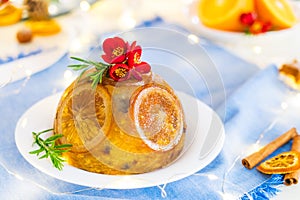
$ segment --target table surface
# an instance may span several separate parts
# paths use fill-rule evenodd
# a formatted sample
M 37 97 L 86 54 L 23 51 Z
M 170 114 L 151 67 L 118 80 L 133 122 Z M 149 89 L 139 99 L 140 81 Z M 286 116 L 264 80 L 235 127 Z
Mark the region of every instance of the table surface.
M 85 5 L 65 15 L 60 16 L 56 18 L 60 23 L 66 25 L 73 30 L 69 38 L 70 42 L 68 48 L 69 53 L 76 55 L 84 55 L 94 43 L 97 43 L 99 39 L 97 36 L 117 31 L 122 31 L 129 30 L 146 20 L 152 19 L 159 16 L 165 21 L 171 24 L 175 24 L 184 28 L 201 37 L 201 32 L 195 25 L 190 16 L 190 11 L 193 0 L 179 0 L 175 1 L 171 0 L 153 0 L 149 1 L 143 0 L 133 0 L 129 1 L 125 0 L 120 1 L 114 0 L 101 0 L 90 9 Z M 49 90 L 42 91 L 37 86 L 30 89 L 26 88 L 27 81 L 30 81 L 30 76 L 26 78 L 7 85 L 0 89 L 0 98 L 3 97 L 7 100 L 5 93 L 15 93 L 14 97 L 18 98 L 18 94 L 23 97 L 26 92 L 33 97 L 24 104 L 21 99 L 16 101 L 21 106 L 11 105 L 0 112 L 5 113 L 15 119 L 10 123 L 1 128 L 4 133 L 8 130 L 12 131 L 15 126 L 16 120 L 29 106 L 40 100 L 40 98 L 64 89 L 73 79 L 74 77 L 70 75 L 69 79 L 63 78 L 66 81 L 59 83 L 52 83 L 48 79 L 50 85 Z M 10 170 L 5 168 L 5 164 L 0 165 L 0 174 L 6 174 L 0 178 L 1 197 L 12 197 L 12 199 L 18 199 L 22 196 L 28 199 L 34 199 L 36 194 L 42 191 L 38 186 L 31 182 L 23 182 Z M 234 47 L 224 43 L 216 42 L 220 46 L 245 61 L 256 66 L 253 71 L 249 71 L 250 75 L 269 64 L 275 63 L 273 59 L 266 59 L 262 62 L 255 56 L 247 51 L 243 52 L 240 47 Z M 272 199 L 297 199 L 296 196 L 300 194 L 300 184 L 281 188 L 282 192 Z M 48 80 L 45 74 L 37 74 L 36 81 Z M 14 179 L 14 186 L 4 184 L 4 181 Z M 58 69 L 57 73 L 61 73 L 60 77 L 69 75 L 64 73 L 64 70 Z M 31 184 L 30 189 L 33 192 L 27 192 L 27 184 Z M 290 49 L 291 52 L 286 54 L 294 55 L 294 49 Z M 6 28 L 0 26 L 0 32 Z M 50 88 L 55 88 L 54 91 L 50 91 Z M 14 110 L 17 108 L 21 109 L 21 111 Z M 290 61 L 289 56 L 285 60 Z M 13 159 L 10 156 L 6 159 Z M 71 195 L 70 199 L 75 197 Z M 77 47 L 82 44 L 81 48 Z M 14 91 L 8 91 L 10 89 Z

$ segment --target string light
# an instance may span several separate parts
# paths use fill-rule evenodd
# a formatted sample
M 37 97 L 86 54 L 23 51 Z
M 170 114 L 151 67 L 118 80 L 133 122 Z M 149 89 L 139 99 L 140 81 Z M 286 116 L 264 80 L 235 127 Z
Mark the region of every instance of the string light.
M 82 11 L 89 11 L 91 6 L 90 5 L 87 1 L 81 1 L 80 3 L 80 7 Z
M 262 49 L 261 46 L 253 46 L 253 52 L 257 54 L 261 54 L 262 53 Z
M 198 44 L 200 41 L 199 37 L 197 37 L 197 36 L 193 34 L 189 34 L 188 37 L 189 42 L 192 44 Z

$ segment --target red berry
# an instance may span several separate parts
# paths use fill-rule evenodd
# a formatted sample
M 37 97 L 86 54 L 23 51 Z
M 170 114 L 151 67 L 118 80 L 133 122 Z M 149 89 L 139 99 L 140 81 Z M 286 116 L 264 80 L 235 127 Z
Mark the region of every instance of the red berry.
M 264 23 L 261 31 L 263 32 L 263 33 L 271 30 L 272 28 L 272 24 L 269 22 L 265 22 L 267 23 Z
M 240 22 L 243 24 L 251 26 L 255 21 L 257 18 L 257 14 L 254 12 L 251 12 L 247 13 L 243 13 L 240 17 Z

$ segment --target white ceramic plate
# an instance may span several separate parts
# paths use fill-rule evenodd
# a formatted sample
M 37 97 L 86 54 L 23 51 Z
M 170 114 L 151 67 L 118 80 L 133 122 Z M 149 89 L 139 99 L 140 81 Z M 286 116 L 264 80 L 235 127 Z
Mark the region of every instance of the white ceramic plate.
M 61 23 L 62 29 L 60 33 L 50 36 L 38 36 L 34 37 L 30 43 L 21 44 L 17 42 L 16 35 L 17 31 L 23 27 L 23 23 L 21 23 L 10 26 L 4 28 L 0 28 L 1 32 L 0 43 L 0 85 L 6 83 L 11 82 L 27 77 L 31 76 L 31 75 L 47 68 L 52 65 L 60 59 L 67 51 L 68 45 L 69 32 L 69 28 Z
M 178 180 L 188 176 L 198 171 L 208 165 L 218 155 L 222 148 L 225 138 L 223 123 L 214 111 L 200 101 L 184 93 L 178 92 L 178 95 L 181 100 L 186 115 L 187 127 L 187 134 L 185 147 L 181 156 L 172 164 L 162 169 L 147 173 L 136 175 L 128 175 L 124 176 L 96 174 L 75 168 L 66 164 L 63 170 L 60 171 L 53 167 L 49 160 L 39 160 L 37 156 L 29 154 L 28 152 L 38 148 L 32 146 L 33 140 L 32 135 L 32 131 L 41 131 L 52 127 L 57 105 L 60 98 L 61 94 L 57 94 L 46 98 L 40 101 L 27 110 L 19 120 L 16 127 L 15 135 L 15 139 L 18 149 L 24 158 L 35 167 L 41 171 L 51 176 L 64 181 L 80 185 L 100 188 L 123 189 L 140 188 L 160 185 Z

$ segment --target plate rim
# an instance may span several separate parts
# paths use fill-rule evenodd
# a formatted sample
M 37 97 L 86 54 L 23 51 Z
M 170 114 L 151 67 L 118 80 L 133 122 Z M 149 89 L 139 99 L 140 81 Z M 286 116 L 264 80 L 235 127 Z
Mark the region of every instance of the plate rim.
M 43 104 L 48 101 L 53 100 L 59 101 L 62 93 L 57 93 L 46 97 L 40 100 L 27 109 L 19 119 L 16 126 L 15 131 L 15 141 L 17 148 L 19 152 L 26 161 L 33 167 L 37 169 L 42 173 L 65 182 L 83 186 L 110 189 L 135 189 L 151 187 L 163 184 L 171 183 L 187 177 L 197 172 L 205 167 L 213 161 L 221 151 L 223 147 L 225 139 L 225 130 L 224 125 L 217 113 L 204 103 L 198 99 L 182 92 L 181 93 L 185 95 L 196 99 L 197 103 L 199 103 L 211 112 L 212 116 L 216 116 L 217 121 L 221 126 L 216 142 L 210 150 L 208 154 L 203 158 L 198 158 L 202 161 L 202 165 L 200 165 L 189 173 L 185 172 L 176 174 L 172 177 L 168 177 L 168 179 L 162 180 L 155 183 L 148 181 L 143 181 L 137 185 L 134 182 L 133 185 L 127 184 L 124 185 L 124 181 L 128 182 L 132 177 L 136 181 L 145 176 L 150 176 L 157 173 L 160 170 L 166 170 L 172 166 L 174 167 L 174 163 L 163 168 L 150 172 L 142 174 L 128 175 L 111 175 L 99 174 L 82 170 L 69 165 L 66 162 L 63 170 L 59 171 L 52 166 L 49 160 L 38 160 L 38 157 L 34 156 L 36 161 L 32 161 L 31 157 L 34 155 L 29 154 L 27 150 L 25 153 L 22 149 L 20 134 L 21 131 L 18 129 L 24 129 L 25 127 L 22 128 L 22 122 L 38 105 Z M 73 175 L 74 172 L 84 175 L 89 180 L 89 178 L 95 179 L 99 178 L 106 179 L 108 178 L 113 180 L 107 182 L 109 184 L 101 184 L 93 182 L 88 181 L 80 182 L 74 180 L 64 176 L 64 173 Z M 50 169 L 45 168 L 44 164 L 51 165 Z M 46 113 L 47 116 L 51 115 L 50 113 Z M 197 151 L 199 152 L 203 149 L 202 148 Z M 64 171 L 66 168 L 68 171 Z

